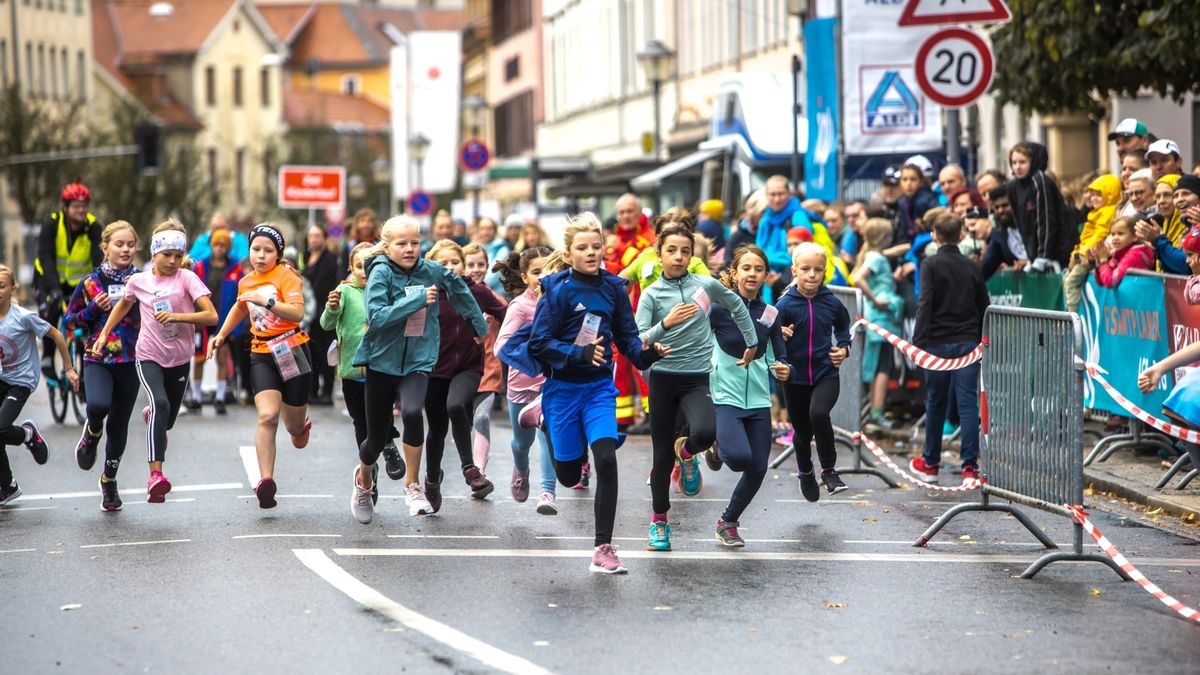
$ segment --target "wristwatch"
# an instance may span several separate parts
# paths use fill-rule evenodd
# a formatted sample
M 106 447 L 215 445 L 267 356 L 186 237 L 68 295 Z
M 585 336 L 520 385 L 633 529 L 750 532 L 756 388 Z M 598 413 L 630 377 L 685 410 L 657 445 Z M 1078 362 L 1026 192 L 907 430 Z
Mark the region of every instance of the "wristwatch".
M 270 310 L 274 307 L 276 303 L 276 299 L 274 298 L 269 298 L 266 304 L 266 309 Z

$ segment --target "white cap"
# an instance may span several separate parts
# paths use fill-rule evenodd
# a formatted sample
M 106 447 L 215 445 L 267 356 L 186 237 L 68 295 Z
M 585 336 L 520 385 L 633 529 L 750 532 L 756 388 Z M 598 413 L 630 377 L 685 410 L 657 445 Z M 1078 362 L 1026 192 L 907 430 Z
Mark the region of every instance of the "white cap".
M 505 229 L 512 227 L 523 227 L 525 220 L 523 216 L 519 213 L 513 213 L 505 218 L 504 225 Z
M 1161 139 L 1151 144 L 1147 151 L 1147 155 L 1154 154 L 1168 155 L 1173 154 L 1178 157 L 1182 157 L 1179 146 L 1175 141 L 1167 139 Z
M 929 159 L 922 155 L 914 155 L 905 160 L 904 165 L 908 166 L 910 165 L 919 168 L 924 175 L 928 178 L 933 178 L 933 165 Z
M 1115 140 L 1119 137 L 1124 137 L 1135 136 L 1144 137 L 1149 133 L 1145 123 L 1135 118 L 1126 118 L 1121 120 L 1115 128 L 1108 135 L 1108 140 Z

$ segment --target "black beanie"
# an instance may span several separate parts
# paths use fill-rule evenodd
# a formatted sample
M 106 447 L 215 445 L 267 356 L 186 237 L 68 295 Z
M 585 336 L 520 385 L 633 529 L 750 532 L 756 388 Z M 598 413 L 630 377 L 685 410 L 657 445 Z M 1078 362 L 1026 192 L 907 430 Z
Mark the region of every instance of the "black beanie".
M 1200 197 L 1200 177 L 1189 174 L 1184 174 L 1175 184 L 1174 190 L 1187 190 Z

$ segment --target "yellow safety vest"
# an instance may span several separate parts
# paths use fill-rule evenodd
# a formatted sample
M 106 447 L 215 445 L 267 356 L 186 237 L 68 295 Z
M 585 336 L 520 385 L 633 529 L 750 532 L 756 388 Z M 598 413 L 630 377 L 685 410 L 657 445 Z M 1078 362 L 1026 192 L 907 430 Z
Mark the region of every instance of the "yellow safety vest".
M 75 286 L 92 272 L 91 243 L 88 231 L 96 221 L 95 215 L 88 213 L 85 231 L 75 239 L 73 246 L 68 249 L 68 230 L 63 214 L 60 210 L 51 216 L 57 225 L 55 245 L 57 268 L 60 282 Z M 35 268 L 39 275 L 45 275 L 39 258 L 35 263 Z

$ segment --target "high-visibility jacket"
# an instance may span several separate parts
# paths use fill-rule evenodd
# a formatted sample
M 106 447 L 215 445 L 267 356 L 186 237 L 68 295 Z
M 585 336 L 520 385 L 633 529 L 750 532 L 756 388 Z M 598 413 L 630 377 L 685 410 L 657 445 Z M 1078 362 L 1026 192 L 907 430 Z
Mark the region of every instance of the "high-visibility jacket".
M 96 228 L 97 220 L 93 214 L 88 213 L 85 230 L 76 237 L 73 243 L 69 243 L 68 225 L 62 210 L 52 214 L 47 222 L 55 227 L 55 268 L 59 282 L 75 286 L 83 279 L 90 275 L 95 265 L 93 258 L 93 251 L 100 243 L 92 241 L 93 232 Z M 35 271 L 44 278 L 46 273 L 40 255 L 35 261 Z

